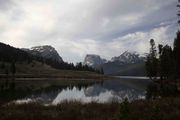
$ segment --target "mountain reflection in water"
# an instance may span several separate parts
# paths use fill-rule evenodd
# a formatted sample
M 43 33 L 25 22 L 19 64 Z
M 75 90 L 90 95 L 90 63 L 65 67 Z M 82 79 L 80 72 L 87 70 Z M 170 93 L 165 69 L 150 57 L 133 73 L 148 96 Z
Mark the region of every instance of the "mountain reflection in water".
M 104 103 L 113 101 L 117 101 L 120 102 L 126 98 L 130 101 L 137 99 L 144 99 L 145 97 L 145 89 L 147 85 L 148 85 L 150 81 L 145 79 L 118 79 L 114 80 L 107 80 L 100 84 L 97 84 L 91 85 L 87 87 L 78 87 L 74 86 L 72 87 L 68 86 L 65 88 L 59 90 L 53 91 L 48 92 L 50 93 L 43 94 L 43 93 L 38 96 L 31 98 L 25 98 L 29 101 L 40 101 L 49 104 L 53 104 L 55 105 L 64 101 L 79 101 L 83 103 L 96 102 L 100 103 Z M 21 103 L 26 102 L 26 100 L 24 98 L 23 100 L 19 100 L 16 102 Z

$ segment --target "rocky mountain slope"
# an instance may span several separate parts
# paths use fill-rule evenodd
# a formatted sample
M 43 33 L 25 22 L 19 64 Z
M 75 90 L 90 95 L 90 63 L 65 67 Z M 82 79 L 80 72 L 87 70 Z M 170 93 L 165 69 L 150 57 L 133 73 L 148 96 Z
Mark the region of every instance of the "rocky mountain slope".
M 121 55 L 116 57 L 112 57 L 111 60 L 108 61 L 103 59 L 98 55 L 86 55 L 85 59 L 84 60 L 84 64 L 97 68 L 101 69 L 102 67 L 103 69 L 105 74 L 112 75 L 119 75 L 140 76 L 144 76 L 146 74 L 145 71 L 145 63 L 144 65 L 145 59 L 145 55 L 142 55 L 136 52 L 124 51 Z
M 107 60 L 106 59 L 102 59 L 99 55 L 92 54 L 88 54 L 88 56 L 87 54 L 84 60 L 83 64 L 86 65 L 94 67 L 96 67 L 103 64 L 107 62 Z
M 39 46 L 33 47 L 29 49 L 28 49 L 25 48 L 21 49 L 31 54 L 40 56 L 47 59 L 51 59 L 51 60 L 59 62 L 63 62 L 63 59 L 62 58 L 55 49 L 56 48 L 51 47 L 53 46 L 47 45 L 43 45 L 45 46 Z
M 4 74 L 7 70 L 9 72 L 12 64 L 15 64 L 16 68 L 16 73 L 21 74 L 23 73 L 28 74 L 32 74 L 36 76 L 36 74 L 51 74 L 55 72 L 49 72 L 53 69 L 58 70 L 58 71 L 61 70 L 65 71 L 62 75 L 67 75 L 66 71 L 64 70 L 69 70 L 69 73 L 76 73 L 78 74 L 73 74 L 77 76 L 80 74 L 81 76 L 85 73 L 90 73 L 91 72 L 96 74 L 97 72 L 98 74 L 101 72 L 96 70 L 91 67 L 79 65 L 80 64 L 74 65 L 70 63 L 65 62 L 64 63 L 62 59 L 54 48 L 50 46 L 40 46 L 34 47 L 30 49 L 20 49 L 0 42 L 0 74 Z M 87 74 L 83 76 L 89 77 L 88 74 Z M 73 72 L 75 71 L 80 71 L 78 72 Z
M 121 55 L 117 57 L 113 57 L 111 60 L 111 62 L 113 62 L 117 61 L 124 64 L 127 64 L 140 63 L 144 61 L 145 61 L 145 57 L 143 56 L 142 56 L 136 52 L 134 50 L 133 52 L 125 51 L 125 52 L 121 54 Z
M 91 54 L 87 54 L 85 58 L 83 63 L 90 66 L 96 67 L 103 64 L 107 63 L 111 63 L 115 62 L 122 65 L 131 64 L 141 63 L 145 61 L 145 56 L 143 56 L 138 53 L 134 51 L 132 52 L 126 51 L 124 52 L 119 56 L 112 57 L 111 60 L 102 59 L 99 55 Z

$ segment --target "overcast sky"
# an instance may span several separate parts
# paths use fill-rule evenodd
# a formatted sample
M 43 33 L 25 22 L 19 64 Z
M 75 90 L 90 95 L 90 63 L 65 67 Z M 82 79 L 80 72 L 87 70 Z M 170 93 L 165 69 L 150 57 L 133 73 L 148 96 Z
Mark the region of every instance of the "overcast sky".
M 152 37 L 157 43 L 167 43 L 172 45 L 177 27 L 177 18 L 176 14 L 178 10 L 176 9 L 177 0 L 0 0 L 0 42 L 6 43 L 19 48 L 29 48 L 33 46 L 44 45 L 52 45 L 59 53 L 65 61 L 72 62 L 83 61 L 86 54 L 99 54 L 102 58 L 110 59 L 111 57 L 120 55 L 122 52 L 127 50 L 141 52 L 139 53 L 147 52 L 149 48 L 149 41 Z

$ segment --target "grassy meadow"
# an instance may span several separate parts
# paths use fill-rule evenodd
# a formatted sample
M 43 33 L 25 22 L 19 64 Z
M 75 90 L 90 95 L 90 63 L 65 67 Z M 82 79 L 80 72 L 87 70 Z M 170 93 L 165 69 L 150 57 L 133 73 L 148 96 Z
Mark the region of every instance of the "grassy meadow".
M 16 63 L 16 71 L 15 78 L 18 80 L 29 80 L 28 78 L 36 80 L 38 80 L 38 78 L 55 78 L 59 80 L 60 79 L 106 79 L 109 77 L 104 75 L 98 74 L 94 72 L 86 71 L 80 71 L 70 70 L 56 69 L 46 64 L 45 64 L 35 61 L 32 62 L 28 64 L 26 63 Z M 6 72 L 7 70 L 5 69 L 10 67 L 10 64 L 8 63 L 2 63 L 4 64 L 4 68 L 1 67 L 0 70 L 0 79 L 7 78 L 5 77 L 12 76 L 9 70 L 9 72 L 8 76 Z
M 120 103 L 115 102 L 103 104 L 97 103 L 91 102 L 93 103 L 83 104 L 81 103 L 76 101 L 68 102 L 64 101 L 64 102 L 59 104 L 56 106 L 51 105 L 47 106 L 42 105 L 39 103 L 17 104 L 6 104 L 0 105 L 0 119 L 3 120 L 21 120 L 19 119 L 26 120 L 179 120 L 180 118 L 180 97 L 175 97 L 177 98 L 167 98 L 152 100 L 146 101 L 148 100 L 140 100 L 134 101 L 131 103 L 125 100 L 124 102 Z

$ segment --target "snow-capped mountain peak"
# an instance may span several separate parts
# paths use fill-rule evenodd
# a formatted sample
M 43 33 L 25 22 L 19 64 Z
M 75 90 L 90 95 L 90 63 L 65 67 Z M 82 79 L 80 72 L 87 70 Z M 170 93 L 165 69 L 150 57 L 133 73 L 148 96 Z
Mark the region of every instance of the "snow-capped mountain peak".
M 63 60 L 59 55 L 57 51 L 56 52 L 55 48 L 49 45 L 45 45 L 43 46 L 36 46 L 29 49 L 21 49 L 23 50 L 34 55 L 37 55 L 43 57 L 47 59 L 51 59 L 55 61 L 62 62 L 63 62 Z
M 86 65 L 94 67 L 105 63 L 106 62 L 108 61 L 106 59 L 102 59 L 99 55 L 91 54 L 87 54 L 84 60 L 83 64 Z
M 116 57 L 114 57 L 110 60 L 113 61 L 119 61 L 119 62 L 128 64 L 141 62 L 144 61 L 144 57 L 141 57 L 140 54 L 135 51 L 127 51 L 123 52 L 120 56 Z
M 54 49 L 53 47 L 49 45 L 45 45 L 43 46 L 38 46 L 30 48 L 30 50 L 38 51 L 38 52 L 51 51 L 49 52 L 55 51 L 55 47 Z

